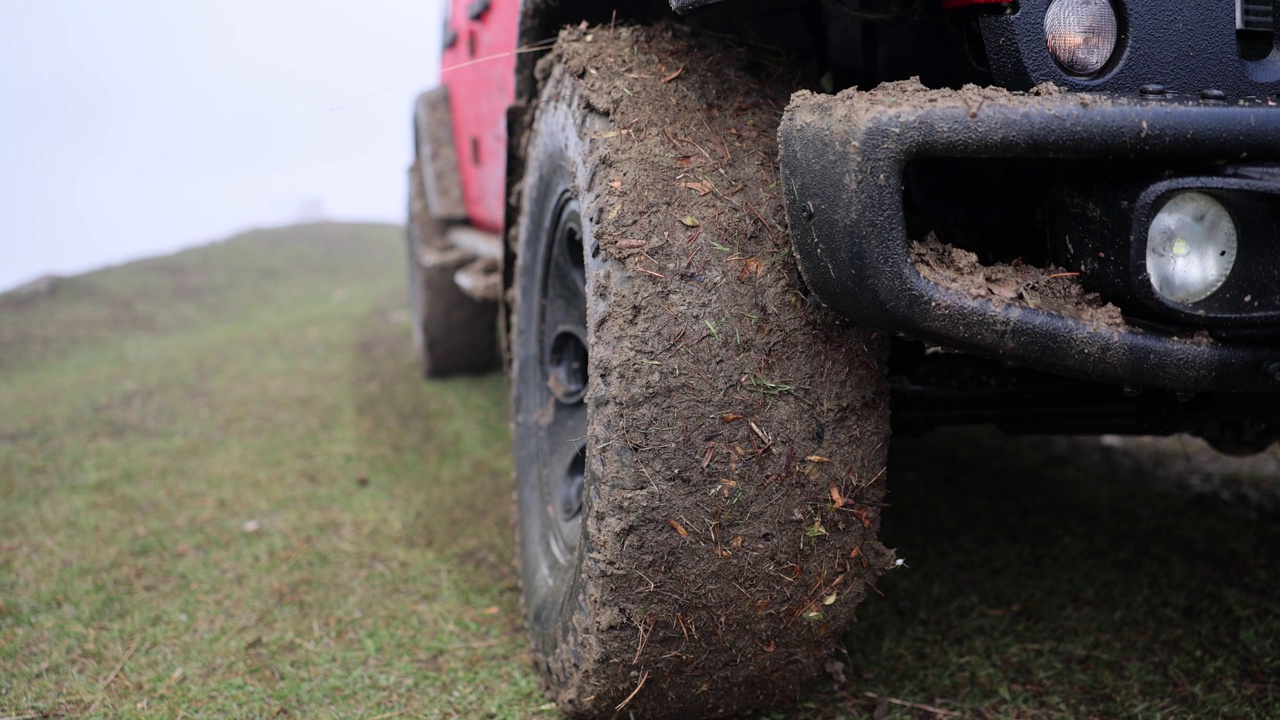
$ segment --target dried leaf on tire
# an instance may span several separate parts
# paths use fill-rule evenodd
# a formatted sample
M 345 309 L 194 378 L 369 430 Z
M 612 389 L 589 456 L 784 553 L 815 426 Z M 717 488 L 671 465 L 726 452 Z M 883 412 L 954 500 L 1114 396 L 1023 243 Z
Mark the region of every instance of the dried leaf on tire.
M 862 506 L 857 506 L 852 509 L 853 514 L 858 518 L 864 527 L 870 527 L 872 523 L 868 516 L 867 509 Z
M 835 507 L 839 508 L 843 507 L 846 502 L 845 498 L 842 495 L 837 485 L 833 481 L 829 487 L 830 496 Z

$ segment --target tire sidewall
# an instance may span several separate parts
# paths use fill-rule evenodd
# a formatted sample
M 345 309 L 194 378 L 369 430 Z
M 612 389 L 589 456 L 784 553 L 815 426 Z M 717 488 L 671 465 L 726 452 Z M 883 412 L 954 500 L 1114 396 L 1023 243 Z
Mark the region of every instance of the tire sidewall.
M 547 565 L 549 524 L 538 472 L 547 465 L 538 441 L 538 423 L 545 420 L 548 404 L 554 402 L 539 372 L 545 342 L 540 336 L 541 286 L 545 282 L 547 252 L 560 210 L 567 196 L 577 197 L 583 208 L 591 207 L 587 196 L 592 173 L 587 165 L 589 134 L 609 125 L 606 117 L 582 108 L 575 80 L 558 67 L 544 86 L 529 135 L 519 221 L 514 285 L 515 289 L 511 343 L 513 412 L 521 580 L 526 621 L 534 646 L 536 662 L 548 673 L 558 664 L 553 658 L 569 644 L 565 635 L 578 625 L 573 616 L 585 613 L 585 604 L 579 599 L 583 563 L 588 547 L 585 524 L 572 558 L 554 575 L 549 589 L 540 575 Z M 589 288 L 599 264 L 590 216 L 582 215 L 582 229 Z M 582 514 L 588 513 L 591 481 L 589 469 Z M 595 379 L 588 378 L 588 398 Z M 593 413 L 588 402 L 588 418 Z

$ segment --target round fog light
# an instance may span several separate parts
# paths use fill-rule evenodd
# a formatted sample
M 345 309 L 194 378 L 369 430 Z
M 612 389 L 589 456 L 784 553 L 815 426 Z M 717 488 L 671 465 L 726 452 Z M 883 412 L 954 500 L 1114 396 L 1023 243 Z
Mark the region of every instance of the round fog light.
M 1118 38 L 1118 23 L 1114 8 L 1109 0 L 1053 0 L 1046 13 L 1044 26 L 1048 49 L 1055 61 L 1067 71 L 1076 75 L 1091 75 L 1102 69 L 1110 59 L 1116 47 Z
M 1220 288 L 1232 270 L 1237 252 L 1238 231 L 1230 214 L 1221 203 L 1203 192 L 1187 191 L 1172 196 L 1157 212 L 1149 227 L 1146 251 L 1146 262 L 1152 285 L 1159 295 L 1175 303 L 1188 304 L 1204 299 Z

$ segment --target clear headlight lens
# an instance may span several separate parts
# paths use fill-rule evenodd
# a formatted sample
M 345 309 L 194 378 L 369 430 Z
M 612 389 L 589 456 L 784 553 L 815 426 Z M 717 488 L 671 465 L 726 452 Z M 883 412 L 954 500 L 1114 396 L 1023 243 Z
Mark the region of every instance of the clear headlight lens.
M 1118 40 L 1118 20 L 1110 0 L 1055 0 L 1050 4 L 1045 17 L 1045 33 L 1049 52 L 1064 69 L 1076 75 L 1091 75 L 1102 69 L 1110 59 L 1116 48 Z
M 1194 191 L 1185 191 L 1172 196 L 1157 212 L 1149 227 L 1146 252 L 1147 269 L 1154 289 L 1160 296 L 1180 304 L 1194 303 L 1209 296 L 1221 287 L 1232 270 L 1237 253 L 1238 231 L 1234 221 L 1225 207 L 1210 195 Z

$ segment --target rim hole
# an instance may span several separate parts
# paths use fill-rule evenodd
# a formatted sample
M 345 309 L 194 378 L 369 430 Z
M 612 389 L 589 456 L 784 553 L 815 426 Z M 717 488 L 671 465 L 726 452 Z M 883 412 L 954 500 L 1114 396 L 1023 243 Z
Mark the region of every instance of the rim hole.
M 556 335 L 552 342 L 548 359 L 547 384 L 553 395 L 563 403 L 570 404 L 580 400 L 586 387 L 588 367 L 588 351 L 585 343 L 578 333 L 567 329 L 562 329 Z
M 585 272 L 585 260 L 582 234 L 577 226 L 571 224 L 565 228 L 564 245 L 564 249 L 574 269 L 581 272 Z
M 561 515 L 564 521 L 572 521 L 580 515 L 583 503 L 582 498 L 585 479 L 585 471 L 586 449 L 582 446 L 573 458 L 567 470 L 567 476 L 563 488 L 560 504 Z

